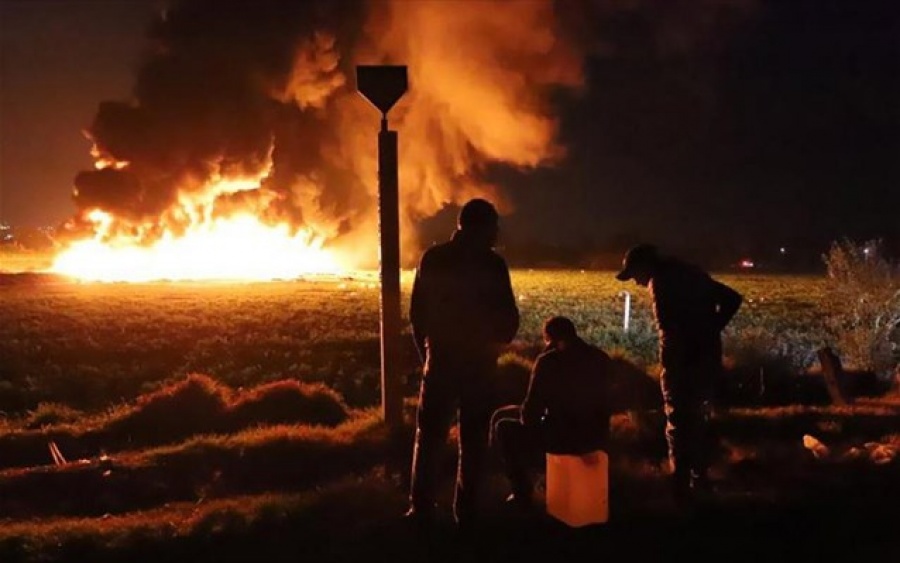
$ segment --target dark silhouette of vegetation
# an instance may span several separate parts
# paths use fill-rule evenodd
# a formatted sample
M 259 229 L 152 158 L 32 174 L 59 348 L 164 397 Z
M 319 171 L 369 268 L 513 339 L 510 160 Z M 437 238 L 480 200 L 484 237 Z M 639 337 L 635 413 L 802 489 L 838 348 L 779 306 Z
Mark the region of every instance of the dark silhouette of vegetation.
M 894 376 L 900 368 L 900 264 L 887 258 L 881 240 L 872 240 L 860 243 L 845 239 L 834 243 L 823 259 L 826 265 L 829 283 L 829 312 L 828 325 L 839 353 L 848 362 L 860 368 L 873 371 L 880 377 L 888 379 Z
M 348 419 L 348 408 L 338 393 L 321 383 L 309 384 L 291 380 L 284 380 L 261 385 L 241 394 L 229 407 L 228 417 L 232 426 L 236 428 L 243 428 L 263 424 L 288 424 L 302 421 L 334 427 Z
M 582 560 L 626 553 L 638 561 L 683 555 L 724 561 L 737 551 L 760 560 L 774 553 L 799 560 L 812 550 L 887 561 L 900 554 L 896 539 L 899 457 L 900 398 L 882 394 L 885 382 L 850 366 L 852 406 L 832 407 L 822 379 L 803 354 L 822 343 L 814 324 L 822 317 L 821 280 L 804 281 L 802 293 L 779 279 L 749 279 L 742 287 L 753 300 L 728 338 L 727 369 L 722 381 L 725 401 L 712 420 L 721 439 L 713 468 L 719 490 L 692 520 L 677 520 L 666 500 L 666 457 L 658 381 L 651 351 L 655 342 L 643 300 L 635 294 L 631 332 L 621 331 L 621 300 L 603 289 L 600 276 L 573 272 L 563 287 L 555 277 L 551 285 L 562 293 L 543 294 L 531 276 L 523 287 L 524 334 L 499 361 L 498 380 L 502 398 L 521 400 L 537 349 L 538 320 L 553 309 L 570 312 L 592 328 L 588 338 L 610 349 L 614 365 L 614 411 L 610 451 L 611 521 L 604 529 L 565 530 L 540 515 L 514 516 L 499 505 L 506 488 L 499 480 L 499 460 L 491 459 L 491 477 L 484 546 L 472 553 L 454 537 L 449 512 L 440 517 L 431 544 L 416 543 L 395 517 L 405 507 L 415 398 L 407 397 L 405 426 L 393 434 L 381 424 L 377 407 L 377 336 L 360 328 L 378 313 L 375 295 L 312 288 L 318 312 L 292 297 L 293 310 L 285 312 L 285 297 L 310 288 L 278 284 L 265 291 L 245 290 L 252 306 L 203 307 L 233 299 L 230 293 L 177 288 L 128 289 L 116 298 L 118 288 L 18 288 L 9 295 L 6 350 L 21 350 L 0 368 L 0 400 L 17 400 L 0 427 L 0 562 L 236 561 L 402 561 L 486 559 L 491 560 Z M 441 507 L 451 502 L 457 436 L 451 432 L 441 469 Z M 821 460 L 802 444 L 806 434 L 821 440 L 831 453 Z M 125 322 L 150 302 L 166 304 L 135 325 Z M 47 447 L 53 440 L 71 463 L 55 467 Z M 213 376 L 184 375 L 186 368 L 214 366 Z M 365 308 L 368 315 L 347 316 L 351 307 Z M 71 306 L 85 307 L 66 316 L 58 313 Z M 231 318 L 232 325 L 217 324 L 209 318 Z M 107 312 L 112 294 L 118 314 Z M 584 307 L 586 294 L 601 297 Z
M 17 430 L 13 421 L 11 430 L 0 435 L 0 467 L 21 467 L 51 463 L 46 444 L 53 440 L 68 459 L 95 458 L 103 453 L 175 443 L 195 435 L 228 433 L 258 426 L 278 424 L 303 424 L 333 427 L 348 420 L 350 411 L 338 394 L 321 384 L 309 384 L 293 381 L 274 382 L 245 390 L 234 391 L 205 375 L 194 374 L 182 380 L 140 397 L 131 405 L 122 406 L 105 414 L 72 419 L 72 413 L 56 406 L 43 407 L 23 420 L 22 428 Z M 51 420 L 60 419 L 61 423 L 35 428 L 36 420 Z

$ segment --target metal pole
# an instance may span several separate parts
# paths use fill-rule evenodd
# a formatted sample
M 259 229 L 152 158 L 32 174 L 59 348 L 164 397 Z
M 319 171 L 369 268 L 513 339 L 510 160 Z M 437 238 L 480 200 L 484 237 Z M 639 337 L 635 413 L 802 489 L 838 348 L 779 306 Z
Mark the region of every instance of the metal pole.
M 379 154 L 379 204 L 381 315 L 381 376 L 383 417 L 387 425 L 398 428 L 402 423 L 402 392 L 399 367 L 401 323 L 400 286 L 398 167 L 398 151 L 397 132 L 388 130 L 386 117 L 382 117 L 378 140 Z
M 401 325 L 400 302 L 399 221 L 398 176 L 398 154 L 397 133 L 388 129 L 387 113 L 408 89 L 407 69 L 405 65 L 357 65 L 357 88 L 381 113 L 382 117 L 378 143 L 380 266 L 381 308 L 381 362 L 382 414 L 387 425 L 396 429 L 403 423 L 403 397 L 400 376 L 400 343 Z

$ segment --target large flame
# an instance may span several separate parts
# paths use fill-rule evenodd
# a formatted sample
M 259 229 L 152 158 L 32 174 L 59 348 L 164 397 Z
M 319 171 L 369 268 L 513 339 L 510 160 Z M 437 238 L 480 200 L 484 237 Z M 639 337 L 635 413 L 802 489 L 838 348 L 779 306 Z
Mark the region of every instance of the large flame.
M 55 260 L 51 271 L 87 281 L 116 281 L 139 282 L 158 280 L 262 280 L 299 278 L 307 274 L 336 273 L 341 269 L 335 256 L 322 246 L 322 241 L 304 229 L 292 234 L 289 226 L 284 223 L 273 226 L 264 225 L 250 213 L 191 226 L 185 235 L 178 237 L 168 233 L 149 247 L 129 243 L 105 242 L 97 238 L 75 242 Z M 100 211 L 93 214 L 98 221 L 108 220 L 109 216 Z
M 417 239 L 420 222 L 451 205 L 460 205 L 472 197 L 488 197 L 506 215 L 514 204 L 489 178 L 495 165 L 524 170 L 557 163 L 566 151 L 557 137 L 559 123 L 551 102 L 554 93 L 578 90 L 582 84 L 582 57 L 554 3 L 529 0 L 490 0 L 450 2 L 444 0 L 336 2 L 331 0 L 234 2 L 215 0 L 177 0 L 156 18 L 130 99 L 102 102 L 87 133 L 96 167 L 76 174 L 73 196 L 78 215 L 66 233 L 84 233 L 55 263 L 54 271 L 90 280 L 217 279 L 270 279 L 333 271 L 339 267 L 374 268 L 378 215 L 377 112 L 359 96 L 351 78 L 356 64 L 408 64 L 409 90 L 391 113 L 391 128 L 400 131 L 399 160 L 401 256 L 411 264 L 428 241 Z
M 524 172 L 561 162 L 566 153 L 555 103 L 584 89 L 584 49 L 597 49 L 603 59 L 620 47 L 628 57 L 650 45 L 676 55 L 687 50 L 715 48 L 714 29 L 753 7 L 750 0 L 679 1 L 671 14 L 661 14 L 650 2 L 561 2 L 526 0 L 364 0 L 349 3 L 329 0 L 230 2 L 219 0 L 170 0 L 149 27 L 148 40 L 129 99 L 103 101 L 85 134 L 93 145 L 95 169 L 78 172 L 74 182 L 75 217 L 63 232 L 83 237 L 57 259 L 53 270 L 86 279 L 123 280 L 180 279 L 270 279 L 333 271 L 340 266 L 369 269 L 375 266 L 378 213 L 377 113 L 357 92 L 351 76 L 357 64 L 403 64 L 409 66 L 409 89 L 390 113 L 390 127 L 398 131 L 401 258 L 412 264 L 429 240 L 420 239 L 419 226 L 440 211 L 476 196 L 491 199 L 505 216 L 515 207 L 500 183 L 503 168 Z
M 294 229 L 286 222 L 267 224 L 261 221 L 252 210 L 238 211 L 226 217 L 213 217 L 212 206 L 191 198 L 182 198 L 179 216 L 189 221 L 179 232 L 165 228 L 151 244 L 144 243 L 145 234 L 140 228 L 132 229 L 135 235 L 115 234 L 116 217 L 98 208 L 88 212 L 86 218 L 93 226 L 94 237 L 74 242 L 56 258 L 51 268 L 52 272 L 87 281 L 113 281 L 140 282 L 163 280 L 227 280 L 250 281 L 297 278 L 310 274 L 334 274 L 343 270 L 336 254 L 323 247 L 324 239 L 308 229 Z M 257 180 L 218 182 L 208 193 L 220 195 L 259 188 Z

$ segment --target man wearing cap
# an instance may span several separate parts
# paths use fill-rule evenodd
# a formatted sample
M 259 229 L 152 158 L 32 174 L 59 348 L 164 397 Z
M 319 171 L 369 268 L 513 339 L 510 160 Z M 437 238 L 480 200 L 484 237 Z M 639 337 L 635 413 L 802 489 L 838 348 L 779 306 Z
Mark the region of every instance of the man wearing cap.
M 742 305 L 743 297 L 732 288 L 714 279 L 697 266 L 669 257 L 661 256 L 654 245 L 642 244 L 631 248 L 624 257 L 622 270 L 616 276 L 619 281 L 634 280 L 638 285 L 649 288 L 652 298 L 654 315 L 659 334 L 659 358 L 663 369 L 660 380 L 667 422 L 666 435 L 675 497 L 678 502 L 690 501 L 690 491 L 707 486 L 711 438 L 708 422 L 708 411 L 717 377 L 721 373 L 722 361 L 721 333 Z
M 461 528 L 471 524 L 476 516 L 480 482 L 488 447 L 490 420 L 495 404 L 494 383 L 498 357 L 504 345 L 512 341 L 519 327 L 519 314 L 506 261 L 492 249 L 497 241 L 499 217 L 493 205 L 484 199 L 472 199 L 461 208 L 456 229 L 449 241 L 432 247 L 422 255 L 415 276 L 411 295 L 410 316 L 414 341 L 424 366 L 417 413 L 408 517 L 417 522 L 427 524 L 433 519 L 439 456 L 446 443 L 450 427 L 458 415 L 459 439 L 458 468 L 454 502 L 454 517 Z

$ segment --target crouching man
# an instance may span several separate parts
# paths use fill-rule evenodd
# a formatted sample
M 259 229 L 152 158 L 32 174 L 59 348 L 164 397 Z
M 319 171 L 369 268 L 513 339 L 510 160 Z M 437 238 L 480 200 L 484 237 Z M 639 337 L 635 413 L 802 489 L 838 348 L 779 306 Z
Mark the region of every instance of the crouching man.
M 608 355 L 599 348 L 584 341 L 578 334 L 572 321 L 565 317 L 557 316 L 544 321 L 543 336 L 546 348 L 537 358 L 533 367 L 526 396 L 522 404 L 503 407 L 495 411 L 492 422 L 492 441 L 499 447 L 512 491 L 507 501 L 519 507 L 528 508 L 534 503 L 531 470 L 544 460 L 544 453 L 578 455 L 598 450 L 607 450 L 610 430 L 610 404 L 609 397 L 611 360 Z

